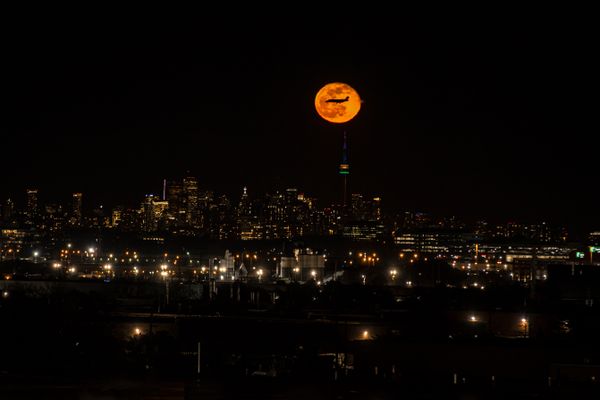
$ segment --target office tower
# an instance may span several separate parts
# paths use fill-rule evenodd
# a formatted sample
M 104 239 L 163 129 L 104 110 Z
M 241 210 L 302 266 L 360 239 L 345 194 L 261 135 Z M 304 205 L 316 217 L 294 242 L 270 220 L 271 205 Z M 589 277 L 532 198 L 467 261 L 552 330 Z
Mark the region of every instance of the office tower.
M 7 199 L 2 209 L 2 218 L 5 223 L 6 223 L 10 222 L 13 218 L 14 214 L 14 203 L 10 198 L 8 199 Z
M 79 225 L 81 224 L 82 216 L 82 193 L 73 193 L 72 210 L 72 214 L 71 223 L 74 225 Z
M 187 177 L 183 179 L 183 198 L 185 213 L 185 221 L 188 226 L 193 227 L 197 225 L 198 219 L 198 183 L 196 177 Z
M 33 223 L 37 217 L 38 213 L 38 189 L 27 189 L 26 194 L 27 194 L 26 203 L 25 217 L 27 223 Z

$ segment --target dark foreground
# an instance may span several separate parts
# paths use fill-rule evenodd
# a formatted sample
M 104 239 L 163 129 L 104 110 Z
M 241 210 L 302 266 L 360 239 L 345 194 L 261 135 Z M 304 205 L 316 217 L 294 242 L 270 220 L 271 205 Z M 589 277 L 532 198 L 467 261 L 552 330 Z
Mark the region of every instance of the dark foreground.
M 254 377 L 232 380 L 214 379 L 207 377 L 188 381 L 143 379 L 129 379 L 121 377 L 102 379 L 90 379 L 78 381 L 45 377 L 27 377 L 5 376 L 0 379 L 2 399 L 57 399 L 108 400 L 127 399 L 131 400 L 144 399 L 287 399 L 409 399 L 569 399 L 598 398 L 600 391 L 598 385 L 583 385 L 546 388 L 533 387 L 529 385 L 514 383 L 502 383 L 492 384 L 470 383 L 448 384 L 429 384 L 425 381 L 402 382 L 386 381 L 358 381 L 318 382 L 260 377 Z
M 0 306 L 0 400 L 9 399 L 414 399 L 600 399 L 600 349 L 597 345 L 600 323 L 595 306 L 554 300 L 540 301 L 519 289 L 505 288 L 469 291 L 460 289 L 408 290 L 402 292 L 385 287 L 328 285 L 324 287 L 288 285 L 281 292 L 264 287 L 246 287 L 248 302 L 230 290 L 218 290 L 222 297 L 194 301 L 172 297 L 169 308 L 140 309 L 140 289 L 157 290 L 155 286 L 101 284 L 101 290 L 93 291 L 81 283 L 74 291 L 62 286 L 49 287 L 45 282 L 39 285 L 7 285 Z M 163 291 L 150 292 L 149 300 L 163 297 Z M 255 299 L 278 299 L 270 303 Z

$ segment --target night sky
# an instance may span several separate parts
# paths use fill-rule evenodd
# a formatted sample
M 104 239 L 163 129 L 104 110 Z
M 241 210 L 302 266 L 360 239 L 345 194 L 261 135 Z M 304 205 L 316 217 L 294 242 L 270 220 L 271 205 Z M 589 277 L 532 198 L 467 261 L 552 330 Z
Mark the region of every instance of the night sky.
M 15 197 L 20 202 L 26 187 L 39 187 L 42 201 L 67 201 L 72 191 L 83 191 L 88 208 L 96 204 L 137 204 L 145 193 L 160 193 L 162 178 L 182 177 L 188 170 L 199 178 L 200 187 L 237 196 L 245 184 L 251 194 L 294 186 L 327 203 L 339 199 L 341 186 L 337 169 L 341 156 L 342 126 L 329 124 L 318 117 L 313 107 L 314 96 L 322 85 L 335 80 L 353 85 L 365 102 L 357 118 L 345 126 L 350 138 L 351 191 L 381 196 L 388 211 L 413 210 L 494 220 L 552 221 L 579 229 L 600 228 L 597 187 L 598 128 L 592 121 L 591 85 L 593 50 L 589 35 L 575 23 L 520 21 L 478 19 L 477 23 L 399 20 L 392 24 L 357 20 L 341 25 L 324 22 L 310 28 L 301 24 L 271 26 L 210 23 L 210 16 L 198 21 L 153 20 L 138 25 L 126 19 L 115 23 L 81 20 L 75 23 L 29 21 L 5 36 L 3 86 L 5 114 L 2 120 L 2 179 L 0 198 Z

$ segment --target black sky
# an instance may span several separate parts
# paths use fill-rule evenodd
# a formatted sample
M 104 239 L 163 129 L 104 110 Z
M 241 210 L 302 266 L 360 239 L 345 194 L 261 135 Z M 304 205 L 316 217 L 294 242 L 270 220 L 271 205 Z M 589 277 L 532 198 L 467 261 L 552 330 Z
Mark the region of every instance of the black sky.
M 351 84 L 365 100 L 360 115 L 346 127 L 351 139 L 351 191 L 381 195 L 388 210 L 415 210 L 503 220 L 553 221 L 581 229 L 599 228 L 597 182 L 598 129 L 592 122 L 592 51 L 589 34 L 575 21 L 506 20 L 488 17 L 465 21 L 443 20 L 396 21 L 354 20 L 350 24 L 285 25 L 210 23 L 210 16 L 196 22 L 154 19 L 149 22 L 93 20 L 29 22 L 10 32 L 4 52 L 3 97 L 7 106 L 2 124 L 2 172 L 1 198 L 20 196 L 27 187 L 39 187 L 44 199 L 61 201 L 74 191 L 83 191 L 88 203 L 137 203 L 145 192 L 159 192 L 162 178 L 182 176 L 188 169 L 198 176 L 201 187 L 236 195 L 247 184 L 251 194 L 294 185 L 326 202 L 338 199 L 341 128 L 318 119 L 312 103 L 317 90 L 328 81 L 342 81 Z

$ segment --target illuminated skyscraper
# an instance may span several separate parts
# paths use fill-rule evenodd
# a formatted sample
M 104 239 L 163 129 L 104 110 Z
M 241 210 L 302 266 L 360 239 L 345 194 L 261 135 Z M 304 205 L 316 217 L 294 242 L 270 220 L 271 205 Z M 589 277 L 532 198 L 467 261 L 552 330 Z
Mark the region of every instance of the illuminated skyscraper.
M 71 223 L 74 225 L 79 225 L 81 224 L 82 216 L 82 193 L 73 193 L 72 214 Z
M 170 181 L 167 186 L 167 199 L 169 206 L 168 211 L 170 220 L 174 222 L 175 225 L 182 225 L 185 221 L 185 210 L 183 207 L 183 201 L 182 186 L 180 181 Z
M 380 221 L 382 219 L 381 202 L 381 198 L 379 197 L 375 197 L 372 199 L 371 206 L 371 219 L 376 221 Z
M 156 230 L 156 221 L 154 217 L 154 213 L 153 206 L 154 196 L 150 194 L 151 195 L 146 195 L 144 202 L 142 204 L 142 213 L 143 217 L 142 224 L 142 229 L 146 232 L 151 232 Z
M 143 213 L 142 227 L 145 232 L 151 232 L 155 231 L 159 228 L 159 224 L 163 218 L 168 207 L 168 201 L 161 201 L 159 197 L 152 194 L 148 194 L 142 204 L 142 215 Z
M 243 187 L 243 192 L 238 205 L 237 212 L 237 219 L 236 223 L 238 232 L 240 238 L 244 240 L 252 239 L 254 238 L 254 234 L 252 230 L 252 205 L 247 192 L 247 188 Z
M 111 217 L 111 226 L 114 228 L 119 226 L 121 221 L 123 212 L 123 208 L 122 206 L 118 206 L 113 209 Z
M 26 208 L 25 212 L 26 218 L 26 222 L 33 223 L 37 216 L 38 212 L 38 189 L 27 189 L 26 194 L 27 192 Z
M 2 209 L 2 214 L 3 220 L 6 224 L 12 220 L 14 213 L 14 204 L 13 202 L 10 198 L 6 200 L 6 201 L 3 208 Z
M 183 194 L 184 208 L 186 213 L 186 217 L 185 222 L 190 226 L 195 226 L 198 221 L 198 183 L 196 177 L 187 177 L 183 179 Z
M 351 196 L 351 204 L 350 202 L 351 210 L 351 215 L 354 220 L 365 220 L 365 206 L 362 194 L 354 193 Z

